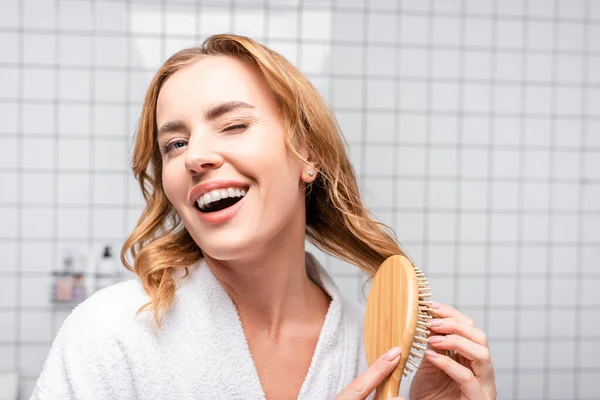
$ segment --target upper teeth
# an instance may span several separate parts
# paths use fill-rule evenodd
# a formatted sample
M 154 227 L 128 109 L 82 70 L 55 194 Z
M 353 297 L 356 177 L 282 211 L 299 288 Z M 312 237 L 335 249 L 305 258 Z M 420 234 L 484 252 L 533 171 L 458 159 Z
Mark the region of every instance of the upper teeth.
M 225 188 L 223 189 L 219 189 L 208 192 L 200 196 L 196 201 L 198 207 L 202 208 L 211 203 L 227 197 L 243 197 L 246 193 L 246 189 L 232 188 Z

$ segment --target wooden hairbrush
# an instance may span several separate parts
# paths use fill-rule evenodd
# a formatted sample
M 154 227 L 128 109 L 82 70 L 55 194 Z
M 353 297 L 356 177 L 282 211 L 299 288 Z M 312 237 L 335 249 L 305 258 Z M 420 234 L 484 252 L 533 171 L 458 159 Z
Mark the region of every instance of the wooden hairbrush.
M 371 286 L 366 305 L 364 327 L 364 345 L 366 356 L 369 366 L 392 347 L 399 346 L 402 351 L 399 363 L 391 375 L 382 382 L 377 389 L 376 400 L 386 400 L 398 396 L 402 377 L 414 371 L 411 366 L 417 368 L 422 357 L 428 341 L 429 328 L 429 321 L 432 317 L 431 301 L 426 300 L 431 296 L 429 283 L 425 275 L 404 256 L 400 255 L 394 255 L 387 258 L 376 273 Z

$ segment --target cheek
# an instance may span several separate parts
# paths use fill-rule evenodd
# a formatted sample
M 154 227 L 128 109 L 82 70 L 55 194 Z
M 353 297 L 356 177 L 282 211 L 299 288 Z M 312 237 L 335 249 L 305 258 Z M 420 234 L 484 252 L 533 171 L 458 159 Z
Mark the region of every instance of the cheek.
M 162 178 L 163 187 L 165 194 L 171 203 L 178 209 L 186 204 L 186 190 L 185 181 L 182 176 L 180 176 L 174 166 L 168 165 L 163 167 Z

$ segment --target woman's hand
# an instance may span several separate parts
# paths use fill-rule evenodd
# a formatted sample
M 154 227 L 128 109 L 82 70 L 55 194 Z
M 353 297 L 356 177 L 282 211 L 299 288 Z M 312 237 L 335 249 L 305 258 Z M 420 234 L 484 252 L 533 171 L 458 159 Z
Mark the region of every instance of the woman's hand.
M 389 376 L 397 366 L 399 361 L 401 352 L 399 347 L 395 347 L 383 355 L 377 360 L 363 373 L 357 377 L 345 388 L 336 396 L 334 400 L 364 400 L 372 393 L 383 380 Z M 396 400 L 405 400 L 401 397 L 397 397 Z
M 496 388 L 493 368 L 486 336 L 482 330 L 477 328 L 471 319 L 448 305 L 433 303 L 434 313 L 437 318 L 431 319 L 431 323 L 428 349 L 425 356 L 416 372 L 411 385 L 410 394 L 410 400 L 462 399 L 477 400 L 496 400 Z M 458 354 L 452 358 L 432 350 L 455 350 Z M 434 333 L 447 334 L 441 337 Z

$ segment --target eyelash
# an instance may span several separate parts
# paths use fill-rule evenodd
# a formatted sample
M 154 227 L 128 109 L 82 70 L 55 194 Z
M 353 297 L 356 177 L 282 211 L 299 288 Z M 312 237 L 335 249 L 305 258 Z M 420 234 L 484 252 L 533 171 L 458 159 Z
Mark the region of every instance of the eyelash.
M 180 140 L 174 140 L 176 141 L 172 141 L 168 142 L 162 146 L 161 147 L 161 151 L 163 155 L 168 153 L 172 150 L 172 146 L 177 143 L 181 143 L 184 141 Z M 237 124 L 226 127 L 222 131 L 222 132 L 231 131 L 237 129 L 244 129 L 248 128 L 248 124 Z

